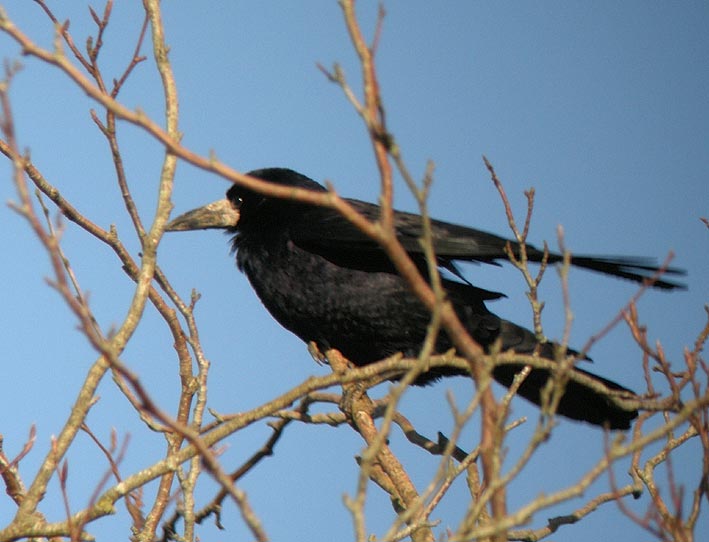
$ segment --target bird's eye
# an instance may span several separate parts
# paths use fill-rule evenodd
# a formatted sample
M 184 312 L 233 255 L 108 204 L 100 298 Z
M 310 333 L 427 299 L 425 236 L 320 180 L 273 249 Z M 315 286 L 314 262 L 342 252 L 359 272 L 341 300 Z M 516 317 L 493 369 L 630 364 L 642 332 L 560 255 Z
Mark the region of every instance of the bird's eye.
M 241 207 L 243 203 L 243 199 L 242 197 L 238 197 L 233 201 L 233 205 L 236 210 L 239 210 Z

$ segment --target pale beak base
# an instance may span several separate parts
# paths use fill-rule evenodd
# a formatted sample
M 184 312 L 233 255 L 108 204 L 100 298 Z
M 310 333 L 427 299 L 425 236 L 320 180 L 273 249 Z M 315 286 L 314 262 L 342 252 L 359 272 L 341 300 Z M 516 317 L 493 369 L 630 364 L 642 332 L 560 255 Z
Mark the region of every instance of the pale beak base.
M 208 229 L 224 229 L 236 226 L 240 216 L 239 212 L 228 199 L 223 199 L 211 203 L 202 207 L 189 211 L 177 217 L 168 224 L 165 231 L 184 231 Z

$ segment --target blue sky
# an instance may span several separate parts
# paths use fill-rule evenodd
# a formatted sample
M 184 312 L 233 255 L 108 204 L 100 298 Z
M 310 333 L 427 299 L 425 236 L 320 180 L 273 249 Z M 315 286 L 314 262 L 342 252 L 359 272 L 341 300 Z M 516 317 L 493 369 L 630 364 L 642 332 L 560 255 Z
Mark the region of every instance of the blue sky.
M 557 224 L 564 227 L 567 247 L 580 253 L 676 256 L 673 264 L 688 269 L 687 292 L 648 292 L 638 305 L 652 341 L 660 340 L 673 363 L 681 368 L 683 348 L 692 344 L 704 321 L 708 297 L 709 233 L 698 217 L 709 217 L 709 6 L 702 2 L 450 2 L 443 9 L 431 2 L 385 2 L 387 13 L 377 58 L 388 123 L 412 172 L 420 178 L 429 159 L 437 165 L 429 209 L 437 217 L 507 235 L 504 211 L 480 156 L 486 155 L 495 167 L 519 216 L 525 210 L 524 189 L 534 186 L 537 198 L 530 240 L 555 244 Z M 338 88 L 327 81 L 315 65 L 340 62 L 351 84 L 358 89 L 359 69 L 336 2 L 222 2 L 163 5 L 166 34 L 179 91 L 183 143 L 198 153 L 210 152 L 240 171 L 269 166 L 289 166 L 315 179 L 332 181 L 341 194 L 373 201 L 377 196 L 377 173 L 364 127 Z M 3 350 L 0 430 L 9 456 L 20 450 L 31 424 L 37 424 L 37 444 L 22 464 L 22 476 L 28 482 L 64 421 L 94 354 L 76 329 L 76 321 L 44 279 L 51 273 L 45 254 L 21 218 L 5 206 L 0 211 L 5 277 L 0 283 Z M 224 413 L 248 410 L 326 368 L 315 365 L 301 342 L 273 322 L 235 267 L 223 235 L 207 232 L 166 236 L 158 262 L 184 297 L 195 287 L 203 295 L 196 311 L 203 345 L 212 362 L 209 406 Z M 124 242 L 137 254 L 138 245 L 120 199 L 108 151 L 88 114 L 94 105 L 57 70 L 23 56 L 24 69 L 14 79 L 11 94 L 20 146 L 29 150 L 36 166 L 77 208 L 104 227 L 115 224 Z M 240 483 L 271 538 L 320 541 L 348 538 L 351 524 L 340 497 L 356 488 L 355 456 L 362 451 L 362 440 L 348 428 L 293 426 L 270 458 Z M 110 252 L 71 224 L 66 224 L 62 245 L 104 331 L 121 323 L 134 289 Z M 511 507 L 525 503 L 536 494 L 564 487 L 579 469 L 593 464 L 603 447 L 600 431 L 563 420 L 547 446 L 511 490 Z M 178 384 L 171 338 L 150 308 L 123 358 L 166 410 L 174 409 Z M 574 324 L 571 344 L 582 344 L 607 323 L 636 291 L 632 284 L 576 270 L 570 280 Z M 163 449 L 162 438 L 146 430 L 108 380 L 88 422 L 106 440 L 110 426 L 132 438 L 123 469 L 127 473 L 153 462 Z M 119 124 L 129 182 L 143 219 L 149 221 L 155 206 L 162 149 L 137 128 Z M 450 433 L 451 423 L 445 395 L 450 390 L 462 405 L 471 394 L 469 381 L 454 379 L 406 395 L 402 408 L 423 434 Z M 641 390 L 641 358 L 626 329 L 620 326 L 592 350 L 596 372 Z M 101 64 L 109 78 L 119 75 L 131 55 L 141 22 L 140 3 L 119 2 L 107 33 Z M 499 315 L 529 326 L 532 319 L 521 278 L 514 270 L 466 266 L 467 278 L 482 287 L 506 292 L 509 297 L 490 306 Z M 221 197 L 228 184 L 186 164 L 179 165 L 173 202 L 178 213 Z M 105 466 L 94 446 L 81 437 L 68 456 L 73 506 L 85 504 Z M 623 519 L 611 504 L 576 525 L 560 530 L 554 540 L 596 540 L 604 525 L 623 525 L 623 540 L 647 540 L 649 536 Z M 119 98 L 160 120 L 162 94 L 150 59 L 138 69 Z M 53 27 L 33 2 L 6 4 L 9 17 L 38 43 L 51 47 Z M 545 332 L 559 338 L 564 322 L 557 277 L 550 272 L 543 286 Z M 262 424 L 230 439 L 224 464 L 237 466 L 263 442 L 270 430 Z M 395 432 L 392 444 L 421 486 L 436 466 L 435 459 L 411 447 Z M 88 10 L 80 3 L 55 6 L 60 19 L 68 18 L 77 44 L 93 31 Z M 392 517 L 388 499 L 376 488 L 370 490 L 368 530 L 381 536 Z M 674 458 L 678 479 L 692 489 L 699 474 L 697 443 L 691 443 Z M 246 534 L 237 513 L 227 504 L 224 534 L 205 525 L 199 533 L 202 540 L 236 539 Z M 442 505 L 443 526 L 455 527 L 464 512 L 462 483 Z M 16 200 L 7 161 L 0 161 L 2 201 Z M 364 32 L 371 37 L 377 10 L 373 2 L 358 6 Z M 536 515 L 530 526 L 542 526 L 548 516 L 567 513 L 582 500 Z M 52 519 L 63 518 L 62 504 L 50 495 L 42 510 Z M 124 528 L 125 522 L 111 518 L 91 529 L 96 535 Z M 508 441 L 510 458 L 521 451 L 527 434 L 523 428 Z M 18 46 L 0 34 L 2 58 L 19 58 Z M 0 500 L 0 525 L 6 525 L 15 509 L 7 499 Z M 415 208 L 401 182 L 395 196 L 399 208 Z M 517 400 L 513 413 L 535 417 L 535 410 Z M 463 446 L 476 445 L 476 424 L 464 435 Z M 198 495 L 206 501 L 213 494 L 213 485 L 207 482 Z M 642 514 L 647 498 L 628 504 Z M 709 529 L 706 513 L 697 532 Z

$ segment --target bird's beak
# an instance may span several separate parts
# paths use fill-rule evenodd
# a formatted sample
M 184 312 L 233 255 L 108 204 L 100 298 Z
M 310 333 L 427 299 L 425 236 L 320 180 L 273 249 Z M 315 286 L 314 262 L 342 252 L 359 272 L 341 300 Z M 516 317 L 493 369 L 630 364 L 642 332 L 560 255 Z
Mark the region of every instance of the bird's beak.
M 204 229 L 223 229 L 236 226 L 239 219 L 239 212 L 231 202 L 227 199 L 222 199 L 196 209 L 187 212 L 177 217 L 168 224 L 165 231 L 184 231 Z

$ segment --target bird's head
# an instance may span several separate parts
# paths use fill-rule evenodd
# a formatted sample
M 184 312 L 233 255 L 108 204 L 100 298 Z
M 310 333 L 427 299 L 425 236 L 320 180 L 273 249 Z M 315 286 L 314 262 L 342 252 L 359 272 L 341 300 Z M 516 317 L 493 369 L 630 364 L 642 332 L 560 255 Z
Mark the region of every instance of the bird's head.
M 274 201 L 268 197 L 240 185 L 234 184 L 227 192 L 225 198 L 187 212 L 172 220 L 166 227 L 166 231 L 185 231 L 207 229 L 216 229 L 237 230 L 237 223 L 240 227 L 267 201 Z M 316 191 L 325 191 L 324 187 L 307 177 L 292 170 L 284 168 L 269 168 L 251 171 L 246 175 L 276 184 Z

